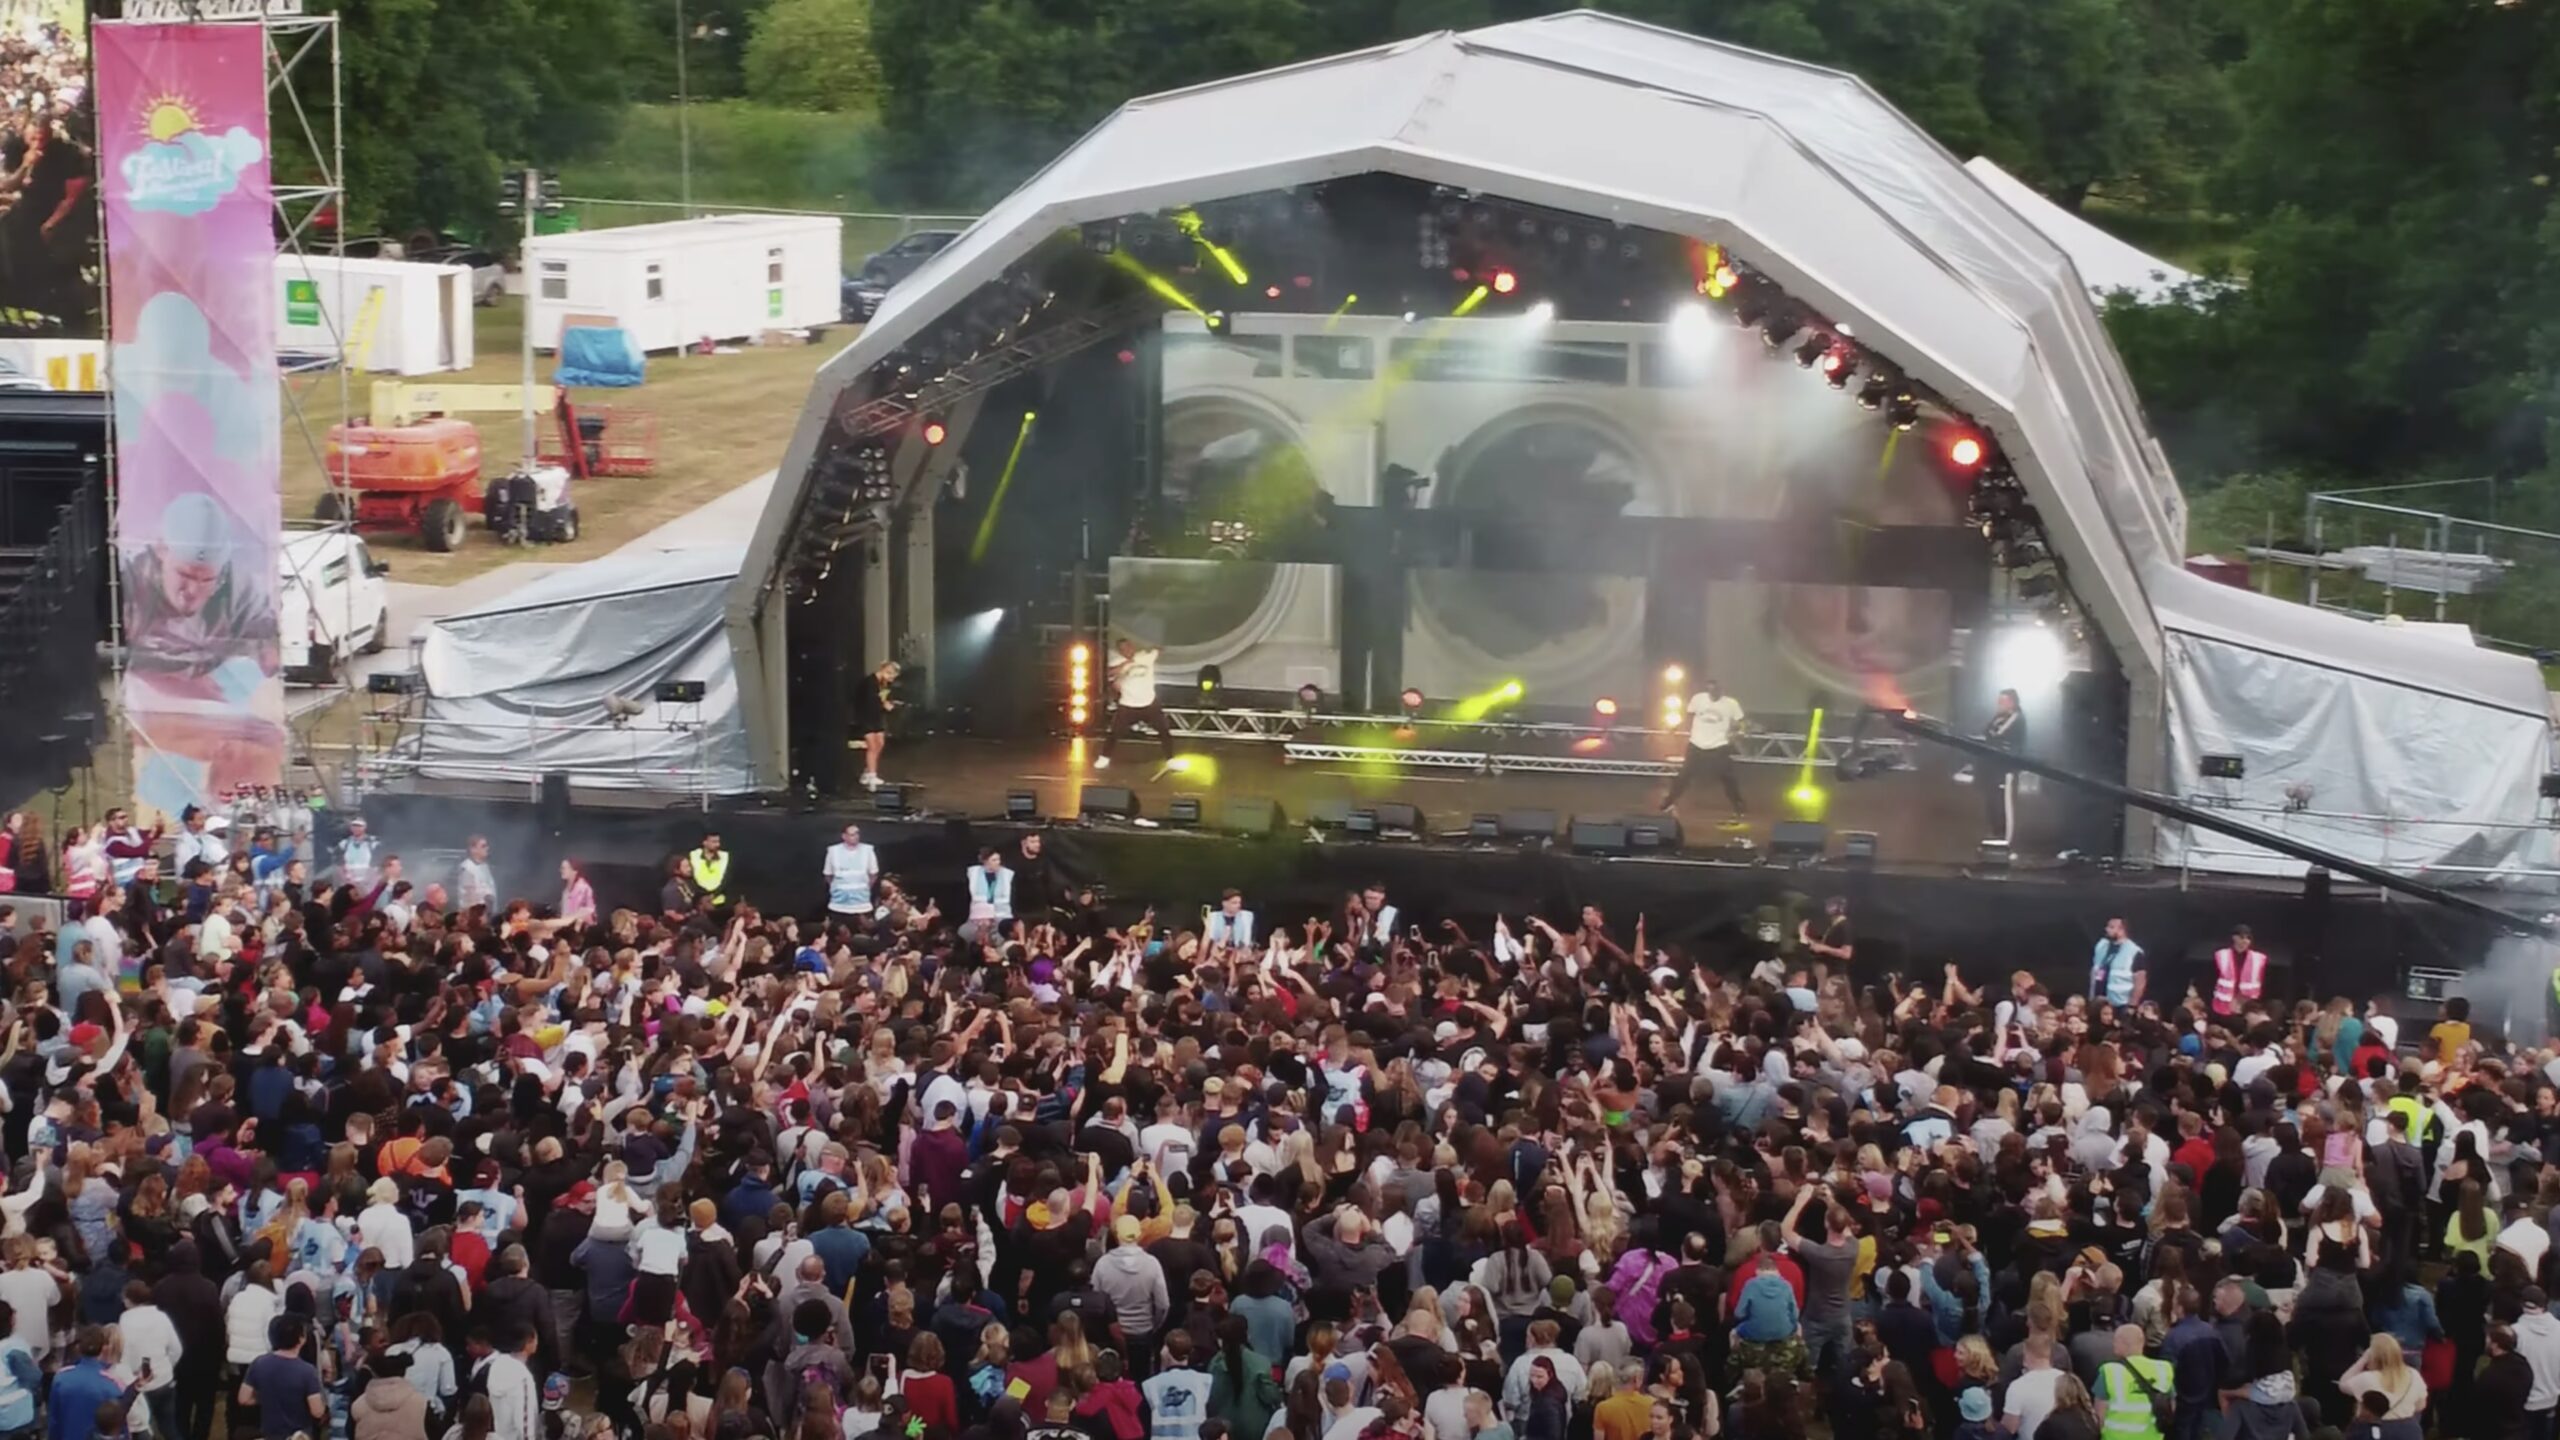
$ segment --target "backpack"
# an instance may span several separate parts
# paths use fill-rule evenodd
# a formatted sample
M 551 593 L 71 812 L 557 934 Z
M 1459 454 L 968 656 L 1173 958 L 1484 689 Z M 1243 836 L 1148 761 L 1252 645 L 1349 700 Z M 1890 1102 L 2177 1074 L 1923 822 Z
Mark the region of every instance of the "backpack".
M 2143 1373 L 2139 1367 L 2129 1361 L 2110 1362 L 2130 1377 L 2136 1389 L 2148 1400 L 2154 1425 L 2164 1436 L 2174 1429 L 2176 1410 L 2176 1401 L 2173 1393 L 2160 1390 Z

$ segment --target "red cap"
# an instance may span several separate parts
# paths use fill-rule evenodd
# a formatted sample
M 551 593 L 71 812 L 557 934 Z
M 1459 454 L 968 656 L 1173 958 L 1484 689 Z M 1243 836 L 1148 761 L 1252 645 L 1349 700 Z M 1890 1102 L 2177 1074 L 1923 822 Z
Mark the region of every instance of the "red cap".
M 73 1026 L 68 1033 L 69 1044 L 77 1048 L 85 1048 L 101 1038 L 105 1033 L 101 1026 L 91 1022 L 83 1022 Z

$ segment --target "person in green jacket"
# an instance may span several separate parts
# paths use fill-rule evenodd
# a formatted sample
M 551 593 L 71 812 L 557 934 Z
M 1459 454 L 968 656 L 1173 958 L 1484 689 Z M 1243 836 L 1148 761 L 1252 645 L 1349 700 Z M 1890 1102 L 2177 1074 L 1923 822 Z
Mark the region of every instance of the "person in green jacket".
M 1268 1428 L 1271 1416 L 1283 1404 L 1284 1396 L 1274 1376 L 1274 1362 L 1247 1346 L 1245 1319 L 1231 1312 L 1218 1326 L 1219 1348 L 1207 1365 L 1211 1378 L 1208 1414 L 1226 1422 L 1233 1437 L 1261 1437 Z

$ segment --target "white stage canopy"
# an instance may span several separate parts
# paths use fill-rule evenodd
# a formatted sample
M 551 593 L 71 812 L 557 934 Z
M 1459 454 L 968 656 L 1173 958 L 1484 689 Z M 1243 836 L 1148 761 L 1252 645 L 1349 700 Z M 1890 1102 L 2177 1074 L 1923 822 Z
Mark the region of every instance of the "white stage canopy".
M 2180 289 L 2199 280 L 2192 273 L 2140 250 L 2052 201 L 1984 156 L 1973 158 L 1964 168 L 2068 255 L 2084 284 L 2099 303 L 2121 293 L 2145 305 L 2177 303 Z

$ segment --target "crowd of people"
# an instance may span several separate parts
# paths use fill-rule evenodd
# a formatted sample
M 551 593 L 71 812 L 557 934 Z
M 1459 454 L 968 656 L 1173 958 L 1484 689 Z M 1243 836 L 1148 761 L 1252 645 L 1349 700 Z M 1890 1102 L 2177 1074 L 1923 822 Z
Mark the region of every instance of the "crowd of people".
M 1406 915 L 1375 885 L 1319 915 L 1258 918 L 1243 894 L 1106 905 L 1030 834 L 955 875 L 892 877 L 854 826 L 809 864 L 824 907 L 787 915 L 738 892 L 717 835 L 674 862 L 656 907 L 608 908 L 575 863 L 536 899 L 501 892 L 484 838 L 419 876 L 357 819 L 321 829 L 290 804 L 140 829 L 122 812 L 70 837 L 57 869 L 23 817 L 5 827 L 17 897 L 89 880 L 58 927 L 0 903 L 12 973 L 0 1067 L 0 1437 L 248 1434 L 357 1440 L 756 1440 L 1802 1440 L 1880 1440 L 2522 1437 L 2550 1440 L 2560 1396 L 2560 1320 L 2548 1313 L 2560 1172 L 2560 1068 L 2544 1038 L 2496 1035 L 2457 999 L 2404 1023 L 2387 997 L 2278 997 L 2245 930 L 2178 996 L 2120 921 L 2049 975 L 1871 974 L 1844 901 L 1744 954 L 1661 943 L 1641 918 Z
M 82 276 L 95 245 L 93 118 L 88 93 L 87 47 L 78 27 L 79 8 L 75 5 L 54 8 L 72 18 L 69 24 L 35 6 L 21 7 L 0 35 L 0 333 L 95 335 L 98 317 L 96 285 Z

